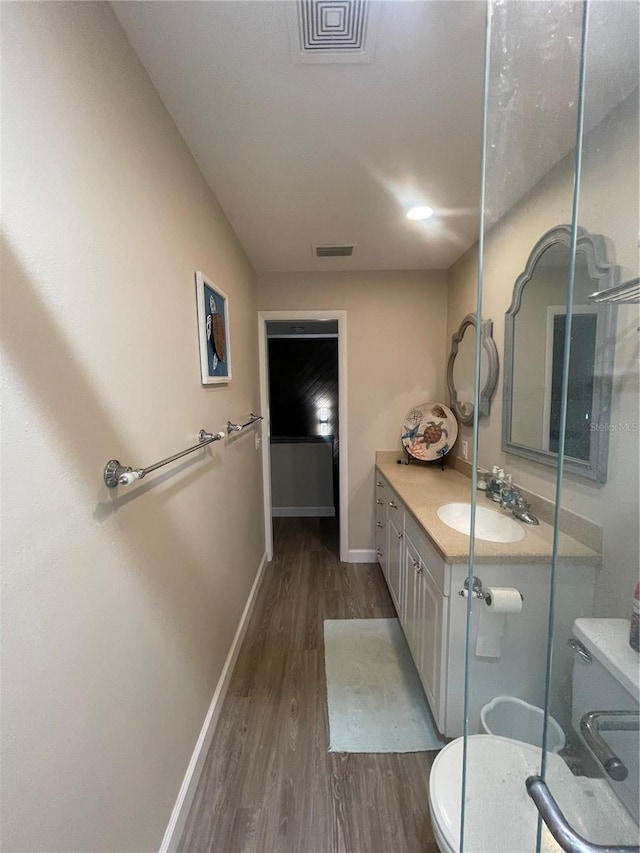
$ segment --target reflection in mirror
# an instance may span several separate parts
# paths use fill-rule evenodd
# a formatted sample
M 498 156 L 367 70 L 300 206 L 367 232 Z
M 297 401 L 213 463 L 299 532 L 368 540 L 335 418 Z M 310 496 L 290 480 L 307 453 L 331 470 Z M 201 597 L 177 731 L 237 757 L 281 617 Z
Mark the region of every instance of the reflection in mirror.
M 505 320 L 505 369 L 503 423 L 503 449 L 550 465 L 556 465 L 559 436 L 562 375 L 567 315 L 566 290 L 570 267 L 570 226 L 562 225 L 550 230 L 536 244 L 522 273 L 515 283 L 512 303 Z M 589 298 L 592 293 L 614 287 L 618 282 L 618 268 L 608 261 L 604 238 L 579 229 L 576 249 L 574 295 L 572 306 L 565 444 L 566 470 L 600 482 L 606 482 L 608 445 L 606 432 L 598 429 L 599 424 L 608 423 L 614 354 L 615 309 L 612 305 L 592 303 Z
M 447 370 L 447 381 L 451 407 L 460 423 L 470 425 L 473 421 L 474 406 L 475 346 L 475 330 L 477 321 L 476 314 L 472 313 L 465 316 L 458 330 L 452 337 L 452 343 Z M 498 376 L 498 362 L 497 349 L 492 336 L 493 325 L 491 320 L 480 321 L 481 347 L 480 374 L 480 390 L 478 412 L 479 417 L 489 415 L 491 401 L 496 388 Z

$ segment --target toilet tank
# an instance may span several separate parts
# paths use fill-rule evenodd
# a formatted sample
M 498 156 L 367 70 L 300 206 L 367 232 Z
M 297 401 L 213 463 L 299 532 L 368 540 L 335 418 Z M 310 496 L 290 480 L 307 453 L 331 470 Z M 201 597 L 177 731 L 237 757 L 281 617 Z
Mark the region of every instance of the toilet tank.
M 579 653 L 575 653 L 573 670 L 572 727 L 584 743 L 580 730 L 580 722 L 583 715 L 593 711 L 640 711 L 640 656 L 628 645 L 630 621 L 621 619 L 594 619 L 580 618 L 575 621 L 572 634 L 589 654 L 592 662 L 586 662 Z M 602 770 L 603 776 L 637 823 L 639 818 L 639 731 L 601 731 L 601 737 L 628 768 L 628 777 L 622 781 L 614 781 Z

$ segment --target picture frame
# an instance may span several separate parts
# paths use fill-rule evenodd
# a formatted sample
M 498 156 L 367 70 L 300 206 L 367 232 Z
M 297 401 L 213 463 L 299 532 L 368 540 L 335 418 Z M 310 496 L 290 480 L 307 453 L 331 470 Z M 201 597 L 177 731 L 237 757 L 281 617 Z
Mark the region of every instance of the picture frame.
M 202 272 L 198 270 L 195 275 L 198 330 L 201 374 L 201 381 L 203 385 L 221 384 L 231 382 L 231 363 L 229 317 L 229 303 L 227 295 Z

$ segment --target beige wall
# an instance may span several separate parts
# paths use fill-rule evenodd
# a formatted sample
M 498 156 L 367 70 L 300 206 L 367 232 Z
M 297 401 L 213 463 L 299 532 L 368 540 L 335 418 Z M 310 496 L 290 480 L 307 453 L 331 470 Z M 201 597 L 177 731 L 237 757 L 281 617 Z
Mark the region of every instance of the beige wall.
M 508 213 L 486 236 L 484 266 L 483 318 L 494 320 L 494 334 L 500 358 L 500 378 L 490 417 L 479 422 L 478 464 L 487 468 L 497 463 L 512 473 L 515 481 L 531 491 L 552 499 L 555 494 L 555 470 L 501 451 L 504 314 L 510 304 L 514 280 L 522 272 L 531 249 L 542 234 L 553 226 L 571 221 L 573 158 L 567 158 L 557 165 L 518 206 Z M 611 242 L 612 259 L 621 266 L 623 279 L 638 275 L 637 225 L 639 220 L 638 97 L 637 90 L 590 133 L 585 143 L 580 199 L 579 223 L 590 232 L 604 234 Z M 597 582 L 596 615 L 629 618 L 629 604 L 638 571 L 638 478 L 639 464 L 638 431 L 611 433 L 609 457 L 608 482 L 602 486 L 566 474 L 563 485 L 563 506 L 601 525 L 604 530 L 604 565 Z M 611 424 L 639 424 L 638 307 L 624 306 L 619 308 Z M 448 340 L 465 314 L 475 310 L 476 264 L 477 247 L 471 248 L 449 271 Z M 462 437 L 471 438 L 471 429 L 462 427 Z
M 189 456 L 128 489 L 108 490 L 102 480 L 103 466 L 112 456 L 135 466 L 149 464 L 194 443 L 200 427 L 214 430 L 258 407 L 255 285 L 253 270 L 106 3 L 26 3 L 3 4 L 2 125 L 2 347 L 3 351 L 2 850 L 13 851 L 150 851 L 158 848 L 263 552 L 260 458 L 251 435 L 213 445 L 207 453 Z M 234 377 L 229 386 L 201 388 L 196 330 L 194 270 L 203 270 L 229 294 Z
M 445 360 L 446 273 L 442 271 L 422 272 L 294 273 L 273 273 L 258 275 L 258 305 L 260 310 L 345 310 L 347 314 L 348 427 L 349 549 L 372 549 L 374 541 L 373 471 L 375 450 L 401 448 L 400 431 L 404 417 L 412 406 L 430 400 L 444 400 L 445 382 L 442 367 Z

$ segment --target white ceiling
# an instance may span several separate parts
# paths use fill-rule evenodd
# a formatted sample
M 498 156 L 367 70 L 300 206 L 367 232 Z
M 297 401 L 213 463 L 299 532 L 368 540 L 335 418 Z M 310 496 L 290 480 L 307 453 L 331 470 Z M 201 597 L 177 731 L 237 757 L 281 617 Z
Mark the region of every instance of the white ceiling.
M 476 240 L 481 141 L 485 4 L 476 0 L 388 0 L 371 4 L 377 15 L 371 61 L 360 64 L 299 64 L 290 34 L 294 0 L 188 0 L 184 2 L 118 2 L 111 5 L 257 271 L 413 269 L 447 268 Z M 561 127 L 554 112 L 575 94 L 575 81 L 567 80 L 567 93 L 555 72 L 541 82 L 539 52 L 525 41 L 520 50 L 530 77 L 554 95 L 548 112 L 549 128 L 539 122 L 539 137 L 555 139 L 548 157 L 540 157 L 540 144 L 535 144 L 535 165 L 509 177 L 498 204 L 504 210 L 557 160 L 573 147 L 573 121 Z M 356 247 L 352 258 L 314 258 L 311 245 L 353 243 Z M 437 213 L 427 222 L 411 222 L 403 215 L 410 205 L 428 203 Z M 521 91 L 526 75 L 522 70 L 516 89 Z

